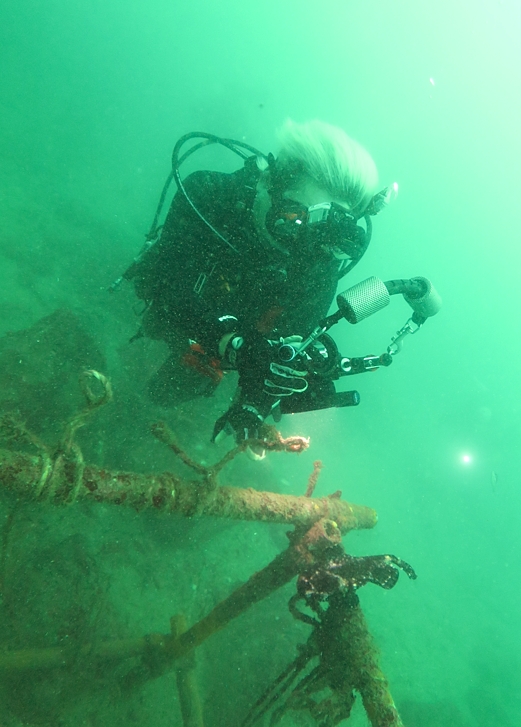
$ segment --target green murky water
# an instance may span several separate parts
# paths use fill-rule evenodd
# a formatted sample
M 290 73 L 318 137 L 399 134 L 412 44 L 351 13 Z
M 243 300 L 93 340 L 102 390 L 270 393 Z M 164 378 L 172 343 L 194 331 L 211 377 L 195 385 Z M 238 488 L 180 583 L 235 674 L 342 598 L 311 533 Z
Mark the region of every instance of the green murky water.
M 284 421 L 284 433 L 311 435 L 312 448 L 300 457 L 275 454 L 259 465 L 237 460 L 222 477 L 228 484 L 302 495 L 315 458 L 324 461 L 316 495 L 342 490 L 345 499 L 375 507 L 380 519 L 376 530 L 349 534 L 344 545 L 354 555 L 394 552 L 413 564 L 420 577 L 413 583 L 403 577 L 393 592 L 367 586 L 359 594 L 406 727 L 515 727 L 521 720 L 519 689 L 520 405 L 519 282 L 520 50 L 521 11 L 514 0 L 441 2 L 323 0 L 236 1 L 98 0 L 5 0 L 0 11 L 0 333 L 20 332 L 61 307 L 74 311 L 88 335 L 78 334 L 89 360 L 97 357 L 114 383 L 115 400 L 77 436 L 86 460 L 108 467 L 146 472 L 176 467 L 172 454 L 150 436 L 149 422 L 165 417 L 181 442 L 198 460 L 214 461 L 226 451 L 208 444 L 213 421 L 225 408 L 230 386 L 212 401 L 200 401 L 171 413 L 156 409 L 143 396 L 147 378 L 166 354 L 161 344 L 127 343 L 138 326 L 130 287 L 112 296 L 105 291 L 142 245 L 178 136 L 192 130 L 210 131 L 276 152 L 276 129 L 288 116 L 299 121 L 317 117 L 342 127 L 372 151 L 383 185 L 397 179 L 401 191 L 395 204 L 375 221 L 373 243 L 347 284 L 375 275 L 385 279 L 424 275 L 432 280 L 444 299 L 444 310 L 409 341 L 392 367 L 355 381 L 362 398 L 361 407 L 294 416 Z M 183 611 L 192 624 L 286 546 L 284 526 L 184 520 L 96 505 L 65 508 L 20 504 L 8 495 L 0 500 L 2 523 L 2 648 L 14 649 L 168 632 L 170 616 Z M 243 616 L 199 650 L 197 671 L 207 727 L 239 725 L 249 706 L 285 666 L 309 632 L 286 612 L 291 586 Z M 91 694 L 92 669 L 78 662 L 73 679 L 7 678 L 0 688 L 0 721 L 6 725 L 182 725 L 173 676 L 168 674 L 127 695 L 100 680 Z M 382 352 L 409 314 L 402 300 L 355 328 L 343 322 L 334 330 L 338 342 L 348 356 Z M 70 386 L 70 394 L 48 400 L 49 390 L 34 392 L 34 408 L 25 401 L 24 414 L 51 444 L 59 435 L 53 416 L 65 418 L 79 405 L 73 384 L 57 379 L 53 389 Z M 231 169 L 226 153 L 209 160 L 214 168 Z M 365 725 L 365 715 L 358 709 L 351 723 Z M 284 724 L 311 724 L 299 717 Z

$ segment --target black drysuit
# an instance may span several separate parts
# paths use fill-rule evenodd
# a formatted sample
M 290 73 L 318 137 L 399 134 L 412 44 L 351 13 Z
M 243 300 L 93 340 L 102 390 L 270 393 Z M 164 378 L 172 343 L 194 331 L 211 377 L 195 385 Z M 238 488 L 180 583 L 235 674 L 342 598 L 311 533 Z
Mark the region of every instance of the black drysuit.
M 323 250 L 283 252 L 261 240 L 255 229 L 251 210 L 260 173 L 253 157 L 247 160 L 243 168 L 232 174 L 203 171 L 193 173 L 184 182 L 185 188 L 196 209 L 235 249 L 219 239 L 191 207 L 181 192 L 176 193 L 159 239 L 140 264 L 135 280 L 136 294 L 150 304 L 144 317 L 143 334 L 167 341 L 174 352 L 180 350 L 179 341 L 186 347 L 189 340 L 196 341 L 210 355 L 217 356 L 219 340 L 232 329 L 245 337 L 251 330 L 271 338 L 297 334 L 305 337 L 327 313 L 335 295 L 341 263 Z M 234 316 L 237 320 L 230 329 L 230 319 L 218 320 L 226 316 Z

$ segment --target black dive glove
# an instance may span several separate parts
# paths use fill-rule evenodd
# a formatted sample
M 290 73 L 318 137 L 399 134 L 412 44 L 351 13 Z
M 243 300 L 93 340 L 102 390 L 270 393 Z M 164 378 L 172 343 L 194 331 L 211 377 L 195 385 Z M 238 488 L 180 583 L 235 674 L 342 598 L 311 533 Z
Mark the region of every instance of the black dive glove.
M 237 369 L 239 376 L 239 386 L 241 390 L 241 398 L 246 401 L 251 400 L 257 404 L 262 415 L 266 416 L 279 399 L 298 393 L 303 393 L 308 388 L 307 369 L 294 364 L 289 366 L 278 361 L 278 350 L 283 343 L 291 343 L 296 344 L 303 339 L 297 336 L 285 339 L 273 340 L 265 338 L 258 333 L 254 333 L 247 337 L 236 336 L 232 338 L 228 345 L 226 356 L 231 365 Z M 263 412 L 267 405 L 268 410 Z
M 215 441 L 221 433 L 234 435 L 237 443 L 250 439 L 260 439 L 260 429 L 265 419 L 256 407 L 239 401 L 235 403 L 229 408 L 227 412 L 216 421 L 211 441 Z
M 273 408 L 283 399 L 297 393 L 304 393 L 308 387 L 307 371 L 282 364 L 277 362 L 278 349 L 282 343 L 297 343 L 300 337 L 275 341 L 266 339 L 256 332 L 247 337 L 233 336 L 228 345 L 225 354 L 225 359 L 231 367 L 236 368 L 239 374 L 239 396 L 226 413 L 216 423 L 212 438 L 213 442 L 222 431 L 235 434 L 237 442 L 250 438 L 258 438 L 260 427 Z

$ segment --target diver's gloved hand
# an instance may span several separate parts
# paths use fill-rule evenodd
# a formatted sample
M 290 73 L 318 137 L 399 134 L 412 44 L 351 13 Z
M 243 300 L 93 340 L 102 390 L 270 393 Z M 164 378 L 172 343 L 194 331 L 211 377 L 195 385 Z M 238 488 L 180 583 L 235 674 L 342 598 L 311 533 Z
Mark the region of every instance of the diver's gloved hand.
M 265 395 L 272 397 L 269 409 L 273 403 L 273 399 L 290 396 L 296 393 L 304 393 L 308 387 L 308 372 L 292 365 L 288 365 L 281 363 L 277 360 L 279 347 L 285 343 L 296 344 L 303 339 L 298 336 L 278 340 L 269 340 L 258 334 L 254 333 L 247 337 L 234 336 L 229 343 L 227 354 L 229 362 L 237 368 L 239 375 L 239 383 L 242 399 L 260 404 L 265 399 Z M 261 409 L 266 407 L 264 402 Z
M 233 434 L 237 443 L 240 444 L 244 441 L 253 439 L 256 440 L 261 440 L 260 429 L 264 421 L 264 418 L 257 408 L 251 405 L 239 402 L 232 405 L 225 414 L 218 419 L 215 424 L 212 437 L 212 442 L 218 441 L 224 436 L 228 434 Z M 249 447 L 249 452 L 253 459 L 263 459 L 265 455 L 265 451 L 261 444 Z
M 276 341 L 268 340 L 256 332 L 247 337 L 233 336 L 229 341 L 225 355 L 225 361 L 239 372 L 238 398 L 226 413 L 216 421 L 212 438 L 214 442 L 225 434 L 233 434 L 238 444 L 247 439 L 260 439 L 260 428 L 266 418 L 279 401 L 296 393 L 304 393 L 308 387 L 308 372 L 276 362 L 279 347 L 290 339 Z M 265 453 L 261 444 L 247 448 L 253 459 L 262 459 Z M 292 337 L 291 343 L 296 344 L 300 337 Z
M 255 406 L 238 402 L 232 405 L 225 414 L 218 419 L 215 424 L 211 441 L 215 441 L 221 433 L 226 434 L 233 434 L 238 444 L 246 439 L 258 439 L 260 428 L 264 422 L 264 418 Z

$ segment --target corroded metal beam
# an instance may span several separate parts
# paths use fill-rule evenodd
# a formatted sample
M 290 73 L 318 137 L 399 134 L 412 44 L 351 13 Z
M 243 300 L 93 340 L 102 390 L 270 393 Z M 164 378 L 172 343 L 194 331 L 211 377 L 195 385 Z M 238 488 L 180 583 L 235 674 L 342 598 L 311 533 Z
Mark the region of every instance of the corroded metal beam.
M 156 474 L 144 474 L 110 471 L 80 462 L 74 450 L 62 455 L 58 466 L 43 454 L 34 455 L 3 449 L 0 453 L 0 486 L 26 499 L 38 499 L 55 504 L 84 500 L 130 506 L 137 510 L 151 508 L 184 516 L 205 515 L 241 520 L 291 524 L 307 529 L 323 517 L 335 522 L 343 535 L 353 529 L 366 529 L 374 527 L 377 521 L 376 511 L 368 507 L 349 503 L 335 496 L 318 498 L 285 495 L 245 488 L 210 486 L 206 480 L 186 480 L 168 472 Z

